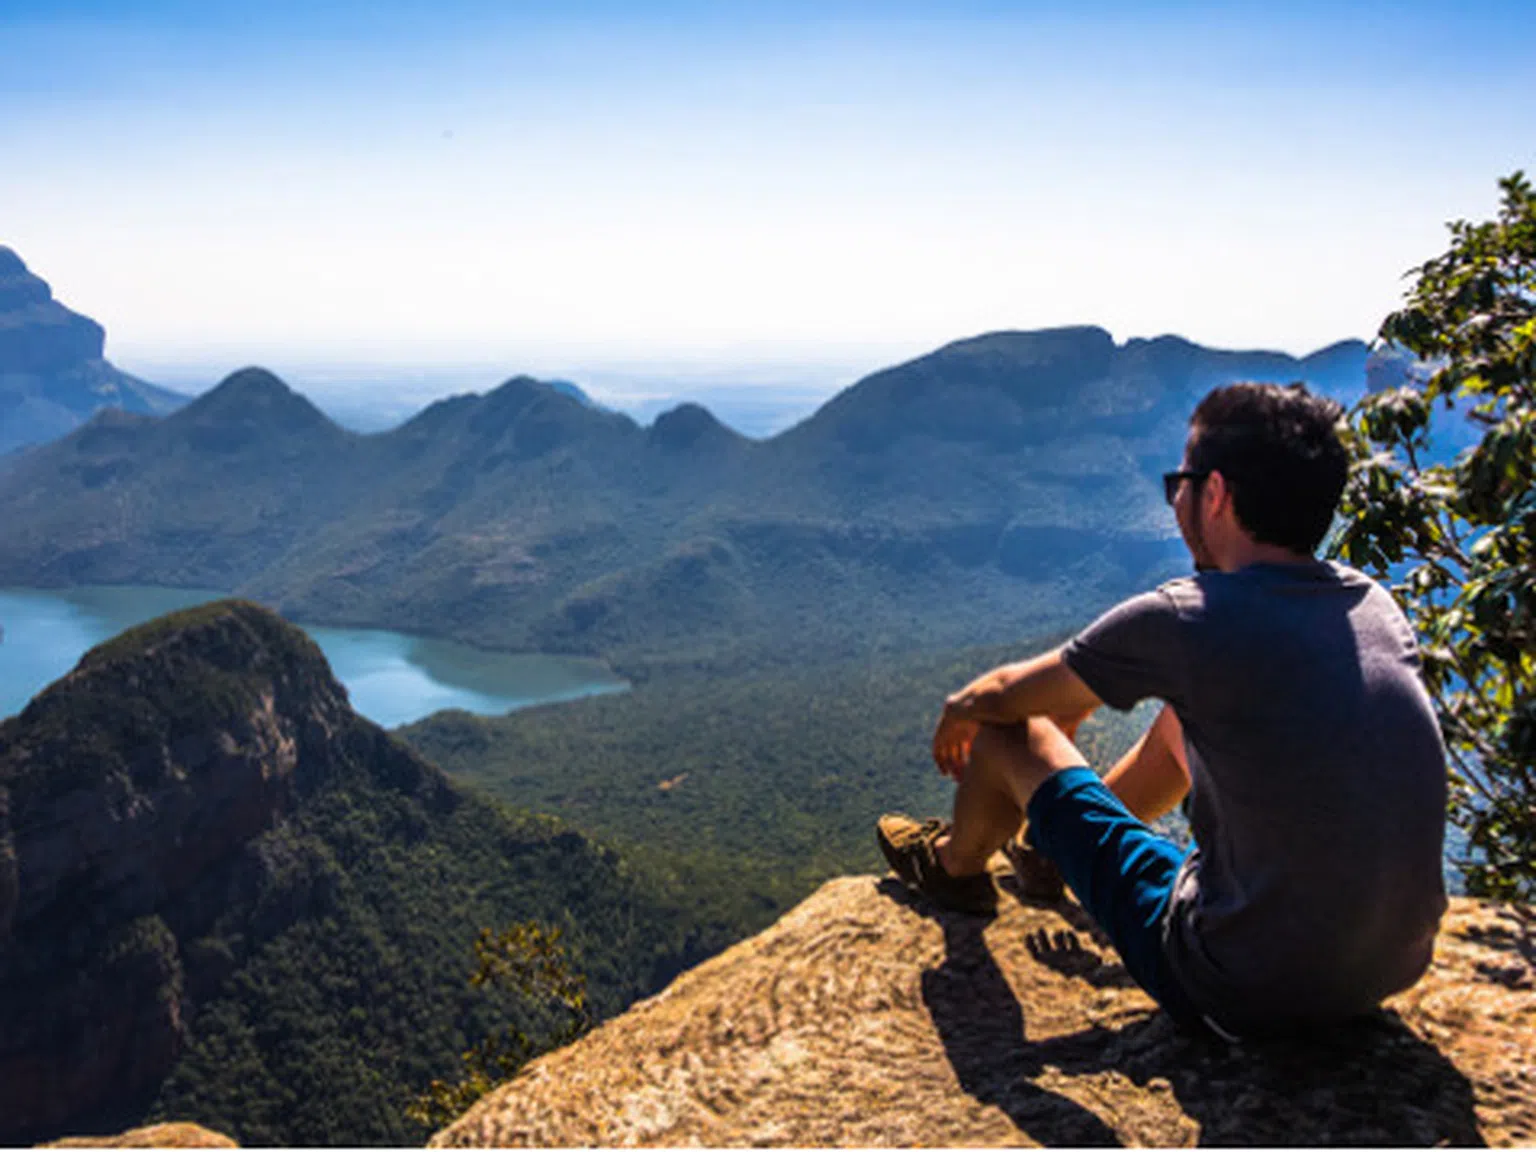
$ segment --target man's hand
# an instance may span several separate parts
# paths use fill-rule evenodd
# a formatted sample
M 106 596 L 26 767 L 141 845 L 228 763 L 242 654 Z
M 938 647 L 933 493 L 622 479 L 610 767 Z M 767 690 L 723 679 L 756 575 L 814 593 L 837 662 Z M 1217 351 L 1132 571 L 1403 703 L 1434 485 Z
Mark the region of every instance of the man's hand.
M 980 730 L 980 724 L 964 715 L 960 709 L 947 703 L 933 737 L 933 756 L 940 772 L 958 782 L 969 762 L 972 744 Z
M 1060 648 L 1019 663 L 1000 666 L 972 681 L 947 699 L 933 739 L 933 757 L 941 773 L 958 781 L 969 763 L 972 745 L 982 725 L 1018 726 L 1037 716 L 1049 717 L 1071 741 L 1082 721 L 1102 702 L 1063 661 Z

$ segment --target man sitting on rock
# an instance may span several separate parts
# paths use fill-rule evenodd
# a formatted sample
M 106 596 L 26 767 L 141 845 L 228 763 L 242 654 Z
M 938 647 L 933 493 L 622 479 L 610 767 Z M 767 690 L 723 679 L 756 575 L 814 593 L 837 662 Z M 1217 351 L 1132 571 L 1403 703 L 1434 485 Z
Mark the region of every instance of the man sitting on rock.
M 1179 1022 L 1230 1036 L 1290 1030 L 1356 1016 L 1415 982 L 1426 969 L 1445 900 L 1441 867 L 1447 789 L 1445 755 L 1409 625 L 1386 590 L 1352 568 L 1315 559 L 1347 477 L 1347 457 L 1335 430 L 1342 409 L 1302 387 L 1244 383 L 1215 389 L 1193 413 L 1182 465 L 1163 480 L 1197 573 L 1118 604 L 1060 649 L 986 673 L 947 699 L 932 749 L 940 771 L 957 781 L 952 822 L 887 815 L 878 824 L 880 846 L 901 880 L 942 906 L 988 914 L 998 899 L 986 864 L 1005 845 L 1024 886 L 1051 862 L 1117 948 L 1131 976 Z M 1122 711 L 1149 697 L 1165 703 L 1149 730 L 1101 782 L 1072 742 L 1078 724 L 1103 702 Z M 1186 797 L 1194 847 L 1186 852 L 1147 826 Z

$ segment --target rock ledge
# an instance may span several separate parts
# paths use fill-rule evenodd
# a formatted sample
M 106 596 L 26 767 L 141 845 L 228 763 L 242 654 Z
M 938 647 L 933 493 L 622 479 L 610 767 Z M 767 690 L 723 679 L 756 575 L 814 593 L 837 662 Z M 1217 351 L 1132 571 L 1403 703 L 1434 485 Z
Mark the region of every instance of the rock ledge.
M 1530 908 L 1454 900 L 1427 978 L 1367 1020 L 1313 1040 L 1234 1045 L 1183 1036 L 1154 1008 L 1075 904 L 1034 905 L 1007 898 L 994 921 L 936 912 L 887 879 L 856 877 L 831 881 L 774 926 L 700 966 L 574 1045 L 538 1060 L 432 1139 L 435 1147 L 615 1145 L 947 1146 L 1045 1144 L 1531 1144 L 1536 1138 L 1536 923 Z

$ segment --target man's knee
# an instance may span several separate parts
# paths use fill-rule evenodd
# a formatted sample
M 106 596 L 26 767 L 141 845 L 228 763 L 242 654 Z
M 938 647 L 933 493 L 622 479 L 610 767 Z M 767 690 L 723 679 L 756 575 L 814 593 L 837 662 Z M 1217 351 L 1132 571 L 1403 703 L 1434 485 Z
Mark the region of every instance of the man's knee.
M 1043 717 L 1033 717 L 1024 724 L 1003 726 L 983 725 L 971 748 L 971 768 L 997 780 L 1017 794 L 1021 789 L 1030 792 L 1047 776 L 1056 771 L 1085 764 L 1082 755 L 1053 722 Z

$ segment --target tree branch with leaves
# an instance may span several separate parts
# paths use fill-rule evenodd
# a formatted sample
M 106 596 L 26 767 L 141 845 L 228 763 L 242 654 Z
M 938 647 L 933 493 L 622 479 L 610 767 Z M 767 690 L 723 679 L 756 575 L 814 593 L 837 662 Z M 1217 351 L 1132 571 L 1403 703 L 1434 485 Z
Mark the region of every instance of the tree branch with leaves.
M 407 1117 L 437 1129 L 453 1121 L 495 1086 L 512 1078 L 533 1058 L 575 1040 L 591 1027 L 592 1020 L 587 1007 L 584 977 L 571 972 L 559 928 L 528 921 L 514 924 L 499 934 L 483 927 L 474 945 L 478 968 L 468 979 L 472 987 L 497 986 L 516 993 L 526 1000 L 548 1004 L 558 1010 L 563 1020 L 553 1031 L 537 1039 L 512 1026 L 463 1053 L 464 1076 L 456 1082 L 433 1080 L 426 1091 L 406 1108 Z
M 1502 198 L 1497 218 L 1482 223 L 1454 222 L 1448 251 L 1419 267 L 1404 306 L 1382 324 L 1379 341 L 1411 353 L 1428 370 L 1402 386 L 1368 394 L 1354 409 L 1347 434 L 1354 461 L 1332 550 L 1347 561 L 1393 583 L 1420 641 L 1425 679 L 1435 704 L 1452 765 L 1452 819 L 1467 832 L 1470 854 L 1459 862 L 1473 894 L 1536 901 L 1536 196 L 1522 172 L 1499 181 Z M 1437 460 L 1433 440 L 1456 419 L 1469 420 L 1478 440 L 1453 458 Z

